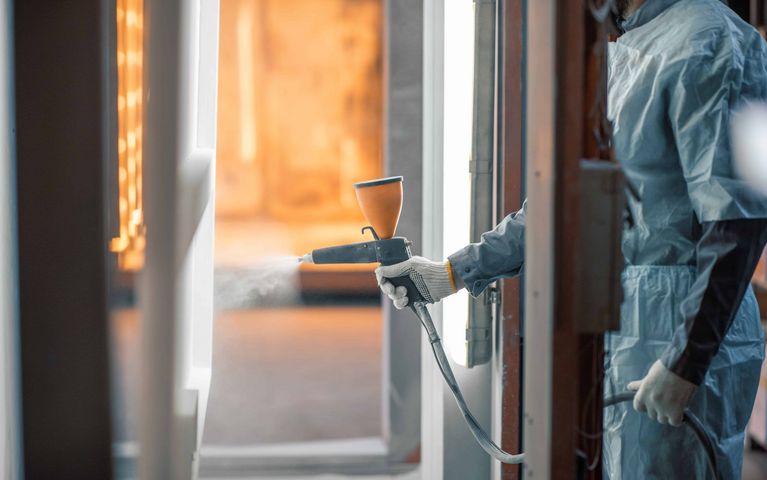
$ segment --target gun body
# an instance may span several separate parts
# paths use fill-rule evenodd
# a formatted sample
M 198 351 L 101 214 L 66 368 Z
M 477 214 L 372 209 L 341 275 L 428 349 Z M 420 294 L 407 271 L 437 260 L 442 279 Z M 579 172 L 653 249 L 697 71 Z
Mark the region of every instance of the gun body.
M 403 262 L 412 257 L 410 247 L 412 243 L 402 236 L 389 239 L 383 239 L 317 249 L 311 252 L 311 257 L 314 264 L 343 264 L 376 263 L 386 266 Z M 400 277 L 388 279 L 394 286 L 404 286 L 408 292 L 409 305 L 424 300 L 409 275 L 405 275 Z

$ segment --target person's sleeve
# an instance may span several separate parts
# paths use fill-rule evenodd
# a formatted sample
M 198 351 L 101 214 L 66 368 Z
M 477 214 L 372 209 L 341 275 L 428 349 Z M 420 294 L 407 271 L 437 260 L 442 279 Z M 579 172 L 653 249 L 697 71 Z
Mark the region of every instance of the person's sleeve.
M 697 385 L 701 384 L 712 360 L 735 317 L 749 285 L 755 268 L 767 241 L 767 219 L 741 219 L 704 223 L 702 236 L 697 245 L 697 277 L 688 294 L 679 307 L 685 322 L 674 332 L 671 343 L 664 352 L 660 359 L 664 366 L 681 377 Z
M 668 93 L 668 117 L 691 204 L 703 231 L 697 246 L 697 278 L 680 307 L 684 322 L 674 333 L 671 344 L 660 358 L 664 365 L 678 375 L 696 384 L 702 383 L 708 368 L 736 314 L 750 281 L 752 273 L 764 247 L 767 212 L 767 199 L 753 191 L 734 173 L 729 135 L 731 111 L 750 100 L 765 100 L 767 71 L 751 61 L 752 54 L 758 53 L 757 63 L 766 56 L 761 44 L 747 55 L 734 46 L 730 37 L 720 33 L 706 36 L 696 43 L 696 53 L 688 57 L 684 65 L 671 68 L 676 77 Z
M 477 296 L 491 283 L 501 278 L 515 276 L 521 271 L 524 260 L 524 235 L 527 205 L 526 200 L 519 211 L 506 217 L 492 231 L 482 234 L 480 242 L 469 245 L 448 257 L 454 275 L 459 276 L 463 284 L 472 296 Z
M 759 85 L 767 86 L 767 70 L 755 68 L 740 49 L 734 47 L 728 36 L 720 33 L 711 35 L 697 42 L 696 54 L 689 56 L 683 64 L 669 65 L 666 74 L 673 76 L 666 96 L 668 103 L 668 119 L 673 135 L 689 197 L 699 223 L 746 218 L 767 218 L 767 202 L 764 197 L 749 189 L 743 181 L 734 174 L 729 136 L 730 118 L 733 110 L 750 101 L 765 101 L 766 90 Z M 764 49 L 752 50 L 748 53 L 767 61 Z

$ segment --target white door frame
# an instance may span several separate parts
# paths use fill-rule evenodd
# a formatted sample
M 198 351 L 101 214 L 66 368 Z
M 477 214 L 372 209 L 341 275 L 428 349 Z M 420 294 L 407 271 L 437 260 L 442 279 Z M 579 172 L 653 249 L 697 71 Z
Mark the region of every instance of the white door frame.
M 145 114 L 144 131 L 144 187 L 147 236 L 146 265 L 140 276 L 139 302 L 142 316 L 142 376 L 139 473 L 141 479 L 191 478 L 195 476 L 210 382 L 213 309 L 213 229 L 218 45 L 218 0 L 147 0 L 145 26 L 147 74 L 144 84 Z

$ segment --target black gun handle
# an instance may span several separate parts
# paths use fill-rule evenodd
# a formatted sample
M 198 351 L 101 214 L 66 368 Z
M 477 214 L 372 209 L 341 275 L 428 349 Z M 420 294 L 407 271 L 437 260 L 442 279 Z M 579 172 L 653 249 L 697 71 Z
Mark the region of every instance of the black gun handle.
M 416 302 L 421 302 L 425 301 L 425 300 L 416 286 L 410 277 L 406 275 L 407 276 L 403 276 L 392 278 L 387 278 L 388 281 L 392 283 L 395 287 L 404 286 L 407 290 L 407 296 L 409 301 L 408 305 L 412 305 Z

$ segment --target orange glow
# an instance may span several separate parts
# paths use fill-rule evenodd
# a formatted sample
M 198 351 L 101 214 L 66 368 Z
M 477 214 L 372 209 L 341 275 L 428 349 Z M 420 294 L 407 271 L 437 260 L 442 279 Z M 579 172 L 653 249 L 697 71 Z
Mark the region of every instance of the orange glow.
M 220 219 L 258 218 L 279 222 L 284 225 L 314 224 L 356 226 L 348 232 L 349 240 L 360 240 L 359 227 L 366 223 L 356 203 L 353 183 L 382 176 L 383 113 L 382 108 L 382 0 L 230 0 L 221 4 L 217 153 L 217 187 L 216 212 Z
M 145 228 L 143 221 L 142 182 L 142 122 L 143 106 L 142 102 L 143 62 L 143 0 L 117 0 L 116 20 L 117 24 L 118 110 L 118 146 L 119 236 L 110 242 L 110 251 L 118 253 L 118 263 L 121 270 L 136 271 L 142 268 L 144 261 Z

